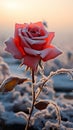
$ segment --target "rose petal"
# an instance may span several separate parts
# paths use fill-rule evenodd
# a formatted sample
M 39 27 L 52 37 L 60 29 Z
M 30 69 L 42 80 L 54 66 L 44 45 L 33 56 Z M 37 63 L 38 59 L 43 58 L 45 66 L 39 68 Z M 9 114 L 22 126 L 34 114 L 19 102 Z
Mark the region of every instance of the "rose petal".
M 25 47 L 31 48 L 30 47 L 30 46 L 26 41 L 24 37 L 21 33 L 21 30 L 19 28 L 18 33 L 19 38 L 20 36 L 22 46 Z
M 25 37 L 25 39 L 30 45 L 39 44 L 37 45 L 42 45 L 47 41 L 45 40 L 33 40 L 27 37 Z
M 34 70 L 36 70 L 39 62 L 40 61 L 40 57 L 38 56 L 34 56 L 26 55 L 25 57 L 24 55 L 24 59 L 22 64 L 24 64 L 28 66 Z
M 15 58 L 20 59 L 23 57 L 22 55 L 17 48 L 14 42 L 14 39 L 13 38 L 9 38 L 6 42 L 5 40 L 5 43 L 7 47 L 6 46 L 5 50 L 11 53 Z
M 19 51 L 19 53 L 20 51 L 23 57 L 25 54 L 23 47 L 21 44 L 19 37 L 15 37 L 17 38 L 14 38 L 14 42 Z
M 54 37 L 55 33 L 53 32 L 49 32 L 48 39 L 47 37 L 46 44 L 44 44 L 43 49 L 48 48 L 49 48 L 49 44 L 50 45 L 52 40 Z
M 42 22 L 38 22 L 34 23 L 30 23 L 29 26 L 30 29 L 36 27 L 39 29 L 39 27 L 43 27 L 44 26 Z
M 55 33 L 53 32 L 49 32 L 48 38 L 48 42 L 47 40 L 48 44 L 46 45 L 49 45 L 54 37 L 55 35 Z
M 31 38 L 33 38 L 32 34 L 28 31 L 27 33 L 29 38 L 33 39 Z
M 36 37 L 32 37 L 33 40 L 43 40 L 47 38 L 48 38 L 49 33 L 47 32 L 44 36 Z
M 46 61 L 54 58 L 61 54 L 62 54 L 61 50 L 60 50 L 54 46 L 50 45 L 52 46 L 48 46 L 50 47 L 41 51 L 41 55 L 40 55 L 43 61 Z
M 48 32 L 43 23 L 41 22 L 38 22 L 34 23 L 34 24 L 39 27 L 41 36 L 46 36 L 44 35 L 48 34 Z
M 35 25 L 39 27 L 43 27 L 44 29 L 44 24 L 43 23 L 39 21 L 39 22 L 34 23 Z
M 32 39 L 36 40 L 40 40 L 41 39 L 42 40 L 46 38 L 47 38 L 49 33 L 48 32 L 45 28 L 42 22 L 36 22 L 38 23 L 34 23 L 34 26 L 32 23 L 30 24 L 31 28 L 36 27 L 37 30 L 37 27 L 40 34 L 40 37 L 36 36 L 38 37 L 35 36 L 34 38 L 32 35 Z
M 28 32 L 27 28 L 23 28 L 21 31 L 23 36 L 29 37 L 28 36 L 27 32 Z
M 27 28 L 34 28 L 34 27 L 38 29 L 41 28 L 41 29 L 45 29 L 46 30 L 43 23 L 39 21 L 39 22 L 34 23 L 30 23 L 28 26 L 30 27 Z
M 26 27 L 28 24 L 26 23 L 22 24 L 16 23 L 15 26 L 15 37 L 18 36 L 18 29 L 22 29 Z
M 30 48 L 26 48 L 25 46 L 24 50 L 27 54 L 31 55 L 36 56 L 40 54 L 40 51 L 35 50 Z

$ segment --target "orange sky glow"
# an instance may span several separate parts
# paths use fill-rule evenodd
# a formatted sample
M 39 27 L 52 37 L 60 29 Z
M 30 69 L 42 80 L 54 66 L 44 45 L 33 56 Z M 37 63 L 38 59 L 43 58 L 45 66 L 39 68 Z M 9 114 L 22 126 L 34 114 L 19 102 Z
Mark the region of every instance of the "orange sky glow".
M 73 35 L 72 37 L 73 31 L 73 0 L 0 0 L 0 23 L 1 35 L 4 35 L 4 31 L 5 33 L 10 31 L 12 34 L 13 32 L 16 21 L 18 23 L 22 23 L 42 21 L 47 21 L 48 25 L 48 29 L 51 31 L 55 31 L 58 38 L 60 41 L 59 37 L 61 37 L 61 41 L 61 42 L 65 42 L 69 42 L 70 39 L 73 44 Z M 64 41 L 62 39 L 63 37 L 64 39 Z M 7 35 L 8 37 L 9 33 L 8 35 L 6 34 Z M 69 35 L 69 40 L 68 38 Z
M 73 0 L 0 0 L 0 16 L 1 16 L 0 20 L 0 24 L 10 25 L 15 23 L 16 22 L 28 22 L 40 20 L 47 20 L 49 24 L 51 24 L 52 27 L 53 25 L 57 27 L 70 26 L 73 24 Z

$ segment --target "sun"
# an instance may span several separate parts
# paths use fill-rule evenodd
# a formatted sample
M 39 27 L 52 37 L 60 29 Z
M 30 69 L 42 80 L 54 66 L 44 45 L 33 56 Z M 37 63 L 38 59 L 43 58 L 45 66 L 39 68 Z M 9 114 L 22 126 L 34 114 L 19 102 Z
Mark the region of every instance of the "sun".
M 14 2 L 10 2 L 8 3 L 7 4 L 7 8 L 14 9 L 16 8 L 16 3 Z
M 18 5 L 17 7 L 17 2 L 12 0 L 7 0 L 5 3 L 5 8 L 8 10 L 13 10 L 17 9 Z

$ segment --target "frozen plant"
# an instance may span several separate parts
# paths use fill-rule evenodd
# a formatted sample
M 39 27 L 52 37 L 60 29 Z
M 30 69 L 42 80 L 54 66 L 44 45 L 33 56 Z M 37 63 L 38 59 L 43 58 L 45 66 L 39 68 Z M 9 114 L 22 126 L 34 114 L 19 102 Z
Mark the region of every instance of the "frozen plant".
M 27 81 L 28 83 L 28 81 L 32 82 L 32 104 L 30 112 L 29 117 L 27 117 L 27 124 L 25 130 L 27 130 L 29 129 L 31 124 L 30 123 L 31 118 L 34 107 L 40 110 L 46 109 L 49 104 L 50 106 L 50 104 L 54 106 L 56 110 L 56 113 L 58 121 L 58 125 L 57 127 L 59 128 L 61 120 L 59 108 L 57 104 L 55 102 L 47 100 L 48 101 L 42 100 L 41 100 L 37 102 L 37 99 L 40 94 L 40 93 L 43 89 L 44 86 L 46 82 L 48 82 L 51 77 L 57 74 L 62 73 L 68 73 L 72 76 L 71 77 L 73 76 L 72 74 L 73 70 L 68 70 L 64 69 L 58 70 L 55 72 L 51 72 L 49 76 L 46 77 L 43 73 L 42 69 L 43 71 L 42 61 L 46 62 L 47 61 L 51 59 L 53 59 L 62 53 L 57 47 L 52 45 L 51 42 L 53 38 L 55 33 L 53 32 L 48 32 L 43 23 L 41 22 L 36 22 L 38 23 L 33 23 L 27 24 L 29 23 L 20 24 L 16 23 L 15 26 L 15 30 L 14 37 L 9 38 L 5 43 L 6 44 L 6 48 L 5 50 L 12 54 L 14 58 L 18 59 L 22 61 L 21 66 L 25 64 L 26 66 L 27 64 L 27 68 L 26 70 L 30 69 L 31 73 L 32 80 L 28 78 L 25 78 L 11 77 L 4 81 L 1 85 L 0 91 L 4 92 L 5 91 L 10 91 L 18 84 L 20 84 Z M 35 80 L 35 73 L 37 72 L 38 68 L 39 67 L 41 68 L 40 71 L 40 72 L 42 76 L 42 80 L 41 78 L 38 82 Z M 21 115 L 22 113 L 24 117 L 24 115 L 22 112 Z

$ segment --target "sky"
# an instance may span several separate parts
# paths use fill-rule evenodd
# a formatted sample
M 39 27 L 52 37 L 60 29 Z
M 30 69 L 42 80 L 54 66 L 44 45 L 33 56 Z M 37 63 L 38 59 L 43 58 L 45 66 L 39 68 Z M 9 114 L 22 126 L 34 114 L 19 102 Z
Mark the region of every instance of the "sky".
M 48 27 L 49 31 L 57 32 L 56 33 L 56 40 L 54 41 L 59 42 L 60 40 L 60 43 L 64 42 L 69 43 L 69 40 L 72 45 L 73 43 L 73 11 L 73 0 L 0 0 L 0 35 L 1 33 L 0 38 L 2 37 L 6 38 L 10 35 L 13 34 L 14 30 L 15 23 L 27 23 L 41 21 L 46 21 L 48 23 Z

